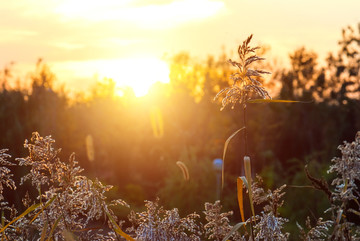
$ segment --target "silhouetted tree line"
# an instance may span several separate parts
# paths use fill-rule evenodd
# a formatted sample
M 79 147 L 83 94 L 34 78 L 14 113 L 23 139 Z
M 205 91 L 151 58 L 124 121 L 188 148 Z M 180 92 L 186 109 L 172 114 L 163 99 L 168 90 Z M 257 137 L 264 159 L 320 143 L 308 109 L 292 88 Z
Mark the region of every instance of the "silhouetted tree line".
M 210 57 L 204 62 L 196 62 L 185 52 L 171 58 L 170 84 L 155 84 L 146 97 L 136 98 L 131 90 L 123 90 L 124 96 L 116 95 L 115 81 L 107 79 L 93 87 L 90 95 L 70 99 L 64 91 L 53 89 L 55 76 L 44 62 L 39 60 L 35 71 L 29 78 L 32 88 L 8 87 L 8 83 L 15 80 L 8 66 L 1 73 L 0 112 L 0 148 L 7 148 L 13 157 L 25 156 L 24 140 L 31 137 L 32 131 L 37 131 L 43 136 L 52 135 L 64 158 L 75 152 L 77 159 L 87 174 L 117 186 L 117 194 L 131 204 L 143 204 L 143 200 L 160 196 L 165 204 L 178 206 L 185 213 L 202 208 L 202 204 L 209 199 L 215 199 L 215 176 L 211 168 L 211 161 L 222 156 L 223 146 L 228 136 L 243 125 L 241 108 L 220 110 L 220 105 L 212 101 L 217 92 L 229 83 L 229 76 L 235 69 L 228 64 L 226 53 L 216 58 Z M 311 170 L 321 176 L 332 157 L 339 155 L 336 148 L 344 140 L 352 140 L 357 130 L 360 130 L 360 24 L 357 32 L 351 27 L 344 29 L 337 54 L 330 54 L 326 60 L 327 66 L 317 66 L 317 54 L 302 47 L 290 54 L 291 68 L 263 66 L 274 73 L 264 84 L 274 89 L 274 83 L 279 83 L 276 99 L 301 100 L 309 103 L 279 104 L 248 104 L 248 132 L 249 150 L 256 173 L 262 173 L 266 184 L 270 187 L 285 183 L 305 186 L 307 182 L 303 170 L 304 164 L 310 164 Z M 235 179 L 229 177 L 241 175 L 242 170 L 243 140 L 240 134 L 229 145 L 226 163 L 227 184 L 223 194 L 225 205 L 236 210 L 235 191 Z M 181 172 L 174 163 L 179 160 L 188 165 L 191 180 L 186 184 L 182 179 Z M 93 143 L 94 161 L 88 159 L 86 137 L 91 136 Z M 295 203 L 298 189 L 288 195 Z M 312 213 L 322 212 L 321 208 L 313 204 Z M 19 199 L 13 191 L 7 197 Z M 25 170 L 15 170 L 20 176 Z M 309 215 L 305 208 L 303 215 Z

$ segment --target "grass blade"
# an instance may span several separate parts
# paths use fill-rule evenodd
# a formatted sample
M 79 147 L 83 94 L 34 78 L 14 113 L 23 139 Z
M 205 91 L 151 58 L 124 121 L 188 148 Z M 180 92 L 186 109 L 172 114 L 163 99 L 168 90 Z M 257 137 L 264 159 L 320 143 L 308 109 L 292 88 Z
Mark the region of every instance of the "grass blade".
M 238 178 L 242 178 L 241 179 L 246 188 L 249 189 L 247 180 L 245 176 L 242 176 Z
M 241 222 L 239 223 L 238 223 L 235 225 L 233 227 L 229 232 L 223 239 L 222 241 L 226 241 L 230 238 L 232 234 L 236 232 L 241 226 L 245 226 L 246 224 L 246 222 Z
M 349 209 L 348 212 L 354 213 L 354 214 L 359 216 L 360 218 L 360 212 L 353 209 Z
M 237 194 L 239 207 L 241 216 L 242 222 L 245 222 L 244 214 L 243 199 L 243 182 L 241 178 L 239 176 L 237 179 Z
M 52 236 L 54 231 L 58 224 L 60 220 L 60 218 L 63 216 L 59 216 L 56 220 L 53 226 L 52 227 L 48 238 L 47 241 L 50 241 L 51 240 L 51 236 Z
M 282 100 L 266 99 L 254 99 L 252 100 L 248 100 L 247 103 L 310 103 L 313 101 L 302 101 L 286 100 Z
M 5 223 L 4 211 L 2 209 L 1 214 L 1 226 L 4 227 Z
M 131 241 L 135 241 L 134 239 L 127 234 L 121 230 L 121 229 L 115 221 L 108 211 L 105 211 L 108 217 L 113 225 L 114 229 L 115 232 L 125 238 L 126 240 Z
M 7 227 L 13 223 L 17 221 L 28 214 L 29 213 L 33 211 L 38 207 L 40 206 L 40 203 L 36 204 L 35 204 L 31 206 L 27 209 L 21 214 L 17 217 L 11 221 L 0 230 L 0 233 L 4 232 Z
M 182 172 L 184 179 L 184 180 L 188 181 L 189 179 L 189 172 L 187 166 L 185 165 L 186 164 L 180 161 L 177 161 L 176 164 L 178 165 Z
M 47 202 L 46 203 L 41 209 L 33 218 L 29 223 L 30 225 L 44 210 L 45 209 L 55 200 L 57 196 L 55 196 L 52 198 Z
M 343 210 L 341 209 L 339 210 L 338 211 L 336 219 L 336 224 L 338 225 L 339 224 L 341 219 L 343 215 Z
M 40 241 L 44 241 L 45 239 L 48 226 L 48 222 L 46 221 L 45 221 L 41 234 L 41 236 Z
M 360 209 L 360 204 L 356 198 L 355 198 L 351 200 L 355 201 L 353 202 L 357 202 L 356 203 Z
M 253 217 L 255 217 L 255 213 L 254 208 L 252 196 L 252 190 L 251 183 L 252 185 L 251 168 L 251 162 L 250 157 L 246 156 L 244 158 L 244 163 L 245 175 L 248 185 L 248 190 L 249 198 L 252 214 Z
M 224 145 L 223 156 L 222 174 L 222 189 L 224 186 L 224 173 L 225 159 L 227 148 L 230 141 L 234 136 L 242 130 L 246 128 L 244 127 L 241 128 L 236 131 L 229 137 L 228 138 L 225 143 Z

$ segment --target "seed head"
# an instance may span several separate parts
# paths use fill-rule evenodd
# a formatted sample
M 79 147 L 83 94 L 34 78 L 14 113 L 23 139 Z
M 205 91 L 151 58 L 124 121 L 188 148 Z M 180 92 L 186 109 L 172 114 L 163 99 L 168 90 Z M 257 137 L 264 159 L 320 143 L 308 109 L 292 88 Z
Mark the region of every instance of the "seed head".
M 243 43 L 242 45 L 239 45 L 238 52 L 240 60 L 239 62 L 234 61 L 230 59 L 228 62 L 239 69 L 238 72 L 231 75 L 230 78 L 233 82 L 232 86 L 223 89 L 216 95 L 214 99 L 218 99 L 221 95 L 226 94 L 222 101 L 222 111 L 229 104 L 233 109 L 236 103 L 245 105 L 247 101 L 251 99 L 255 95 L 257 95 L 264 99 L 271 99 L 269 94 L 259 81 L 263 74 L 269 74 L 271 73 L 263 70 L 250 69 L 249 66 L 254 62 L 263 60 L 265 59 L 256 55 L 255 50 L 260 48 L 258 47 L 250 47 L 249 44 L 251 40 L 253 35 L 250 35 Z

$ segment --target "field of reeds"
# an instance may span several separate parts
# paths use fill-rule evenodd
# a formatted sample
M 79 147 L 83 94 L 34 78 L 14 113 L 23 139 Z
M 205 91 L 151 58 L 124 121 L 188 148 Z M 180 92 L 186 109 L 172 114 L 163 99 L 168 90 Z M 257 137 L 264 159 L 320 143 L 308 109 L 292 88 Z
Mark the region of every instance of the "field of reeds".
M 263 82 L 263 75 L 271 75 L 266 69 L 265 59 L 259 56 L 259 48 L 251 46 L 252 34 L 238 47 L 236 60 L 229 60 L 228 64 L 236 68 L 226 82 L 208 87 L 215 81 L 209 80 L 204 86 L 201 100 L 197 100 L 194 92 L 182 100 L 190 102 L 190 97 L 195 99 L 190 109 L 183 108 L 171 131 L 172 137 L 166 136 L 164 128 L 175 114 L 170 109 L 178 103 L 164 101 L 166 97 L 156 99 L 150 113 L 149 130 L 141 133 L 135 128 L 131 129 L 144 114 L 144 109 L 131 97 L 117 112 L 124 115 L 127 107 L 138 108 L 133 116 L 121 123 L 112 123 L 110 118 L 105 120 L 101 114 L 93 115 L 93 123 L 89 124 L 82 118 L 86 117 L 70 113 L 86 113 L 101 108 L 115 100 L 99 87 L 94 94 L 98 99 L 85 105 L 73 103 L 64 108 L 65 97 L 52 91 L 47 84 L 51 82 L 45 66 L 39 65 L 39 78 L 33 78 L 33 92 L 24 99 L 21 90 L 7 91 L 4 86 L 1 98 L 11 104 L 0 106 L 7 112 L 25 110 L 26 105 L 36 106 L 37 114 L 27 124 L 26 128 L 48 133 L 56 129 L 55 137 L 59 136 L 66 149 L 63 153 L 51 135 L 41 136 L 37 131 L 22 139 L 21 124 L 28 116 L 9 115 L 3 124 L 18 123 L 17 129 L 3 131 L 0 154 L 1 240 L 229 240 L 360 240 L 359 218 L 360 214 L 359 192 L 360 176 L 360 132 L 353 132 L 359 129 L 359 70 L 352 61 L 348 61 L 349 66 L 344 66 L 340 57 L 329 58 L 329 71 L 335 71 L 333 76 L 327 80 L 324 68 L 315 73 L 311 65 L 314 56 L 303 49 L 298 50 L 291 57 L 298 68 L 291 72 L 282 72 L 283 85 L 277 98 L 272 98 L 267 88 L 271 84 Z M 209 151 L 211 157 L 221 155 L 223 162 L 221 176 L 221 197 L 215 196 L 217 186 L 208 177 L 214 178 L 214 173 L 197 159 L 201 153 Z M 198 136 L 210 137 L 207 129 L 218 129 L 222 140 L 206 143 L 197 150 L 191 149 Z M 139 160 L 139 167 L 131 162 L 106 163 L 117 150 L 121 146 L 120 155 L 127 155 L 130 149 L 129 160 L 141 159 L 144 151 L 151 157 L 147 160 Z M 66 145 L 69 141 L 71 137 L 75 147 L 83 151 L 80 155 L 71 154 Z M 165 145 L 172 140 L 176 143 L 186 143 L 188 147 L 184 151 Z M 173 83 L 174 89 L 180 90 L 197 89 L 185 85 L 180 79 Z M 200 109 L 211 104 L 215 113 L 207 111 L 199 122 Z M 174 68 L 179 68 L 189 60 L 179 54 Z M 165 166 L 164 159 L 175 159 L 177 166 Z M 149 142 L 140 151 L 132 144 Z M 112 176 L 118 176 L 115 187 L 108 184 Z M 204 98 L 210 96 L 221 103 L 222 107 Z M 184 91 L 169 90 L 175 95 L 184 97 Z M 92 130 L 93 136 L 79 130 L 82 124 L 84 129 Z M 295 178 L 282 178 L 279 169 Z M 283 163 L 274 157 L 277 153 L 288 161 Z M 112 127 L 105 132 L 97 125 L 108 125 Z M 334 141 L 329 143 L 319 139 L 330 136 Z M 133 176 L 133 183 L 123 184 L 129 176 Z M 84 173 L 80 163 L 87 163 L 88 170 Z M 307 155 L 306 162 L 298 161 L 302 154 Z M 343 41 L 344 47 L 355 39 L 350 34 L 349 42 Z M 196 212 L 187 212 L 194 203 Z M 121 139 L 121 135 L 132 136 L 133 139 Z M 353 60 L 359 55 L 347 55 L 348 59 Z M 21 156 L 12 157 L 11 152 L 21 153 Z M 317 120 L 321 123 L 315 126 L 310 120 Z M 11 143 L 11 148 L 5 150 L 7 141 Z M 280 147 L 273 142 L 277 140 L 282 140 Z M 305 80 L 311 80 L 312 85 L 308 87 Z M 107 143 L 108 135 L 116 135 Z M 209 72 L 215 63 L 209 62 Z M 112 133 L 119 128 L 123 133 Z M 167 179 L 158 179 L 167 173 Z M 51 101 L 45 103 L 41 98 L 46 98 Z M 185 128 L 194 124 L 191 131 Z M 123 125 L 130 128 L 127 134 Z M 214 123 L 225 124 L 219 128 Z M 145 141 L 146 135 L 154 137 Z M 141 187 L 140 182 L 145 180 L 146 184 Z M 194 116 L 190 120 L 183 116 Z M 157 176 L 150 175 L 152 169 Z M 97 175 L 107 181 L 98 180 Z M 228 117 L 222 120 L 221 114 Z M 285 198 L 289 192 L 291 198 Z M 103 163 L 96 163 L 100 158 Z

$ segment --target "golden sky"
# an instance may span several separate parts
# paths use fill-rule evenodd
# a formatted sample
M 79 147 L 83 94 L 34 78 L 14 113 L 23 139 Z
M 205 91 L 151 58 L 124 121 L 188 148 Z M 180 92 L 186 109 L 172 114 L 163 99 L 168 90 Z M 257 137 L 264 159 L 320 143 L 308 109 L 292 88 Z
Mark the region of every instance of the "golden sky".
M 354 0 L 197 0 L 103 0 L 99 1 L 85 0 L 20 0 L 12 1 L 0 0 L 0 68 L 12 61 L 16 61 L 15 70 L 26 72 L 34 69 L 36 61 L 40 56 L 48 63 L 60 82 L 66 82 L 67 87 L 82 90 L 88 88 L 95 78 L 108 77 L 136 81 L 135 77 L 131 77 L 131 72 L 146 62 L 150 65 L 145 71 L 154 70 L 153 79 L 166 81 L 166 65 L 160 58 L 185 51 L 196 57 L 204 58 L 208 55 L 218 55 L 224 46 L 226 52 L 237 49 L 238 44 L 251 34 L 254 34 L 254 43 L 271 45 L 270 56 L 275 57 L 285 64 L 288 53 L 299 47 L 304 46 L 318 53 L 320 59 L 324 59 L 328 52 L 337 50 L 337 42 L 341 37 L 341 29 L 349 25 L 355 25 L 360 22 L 360 0 Z M 156 72 L 162 72 L 157 77 Z

